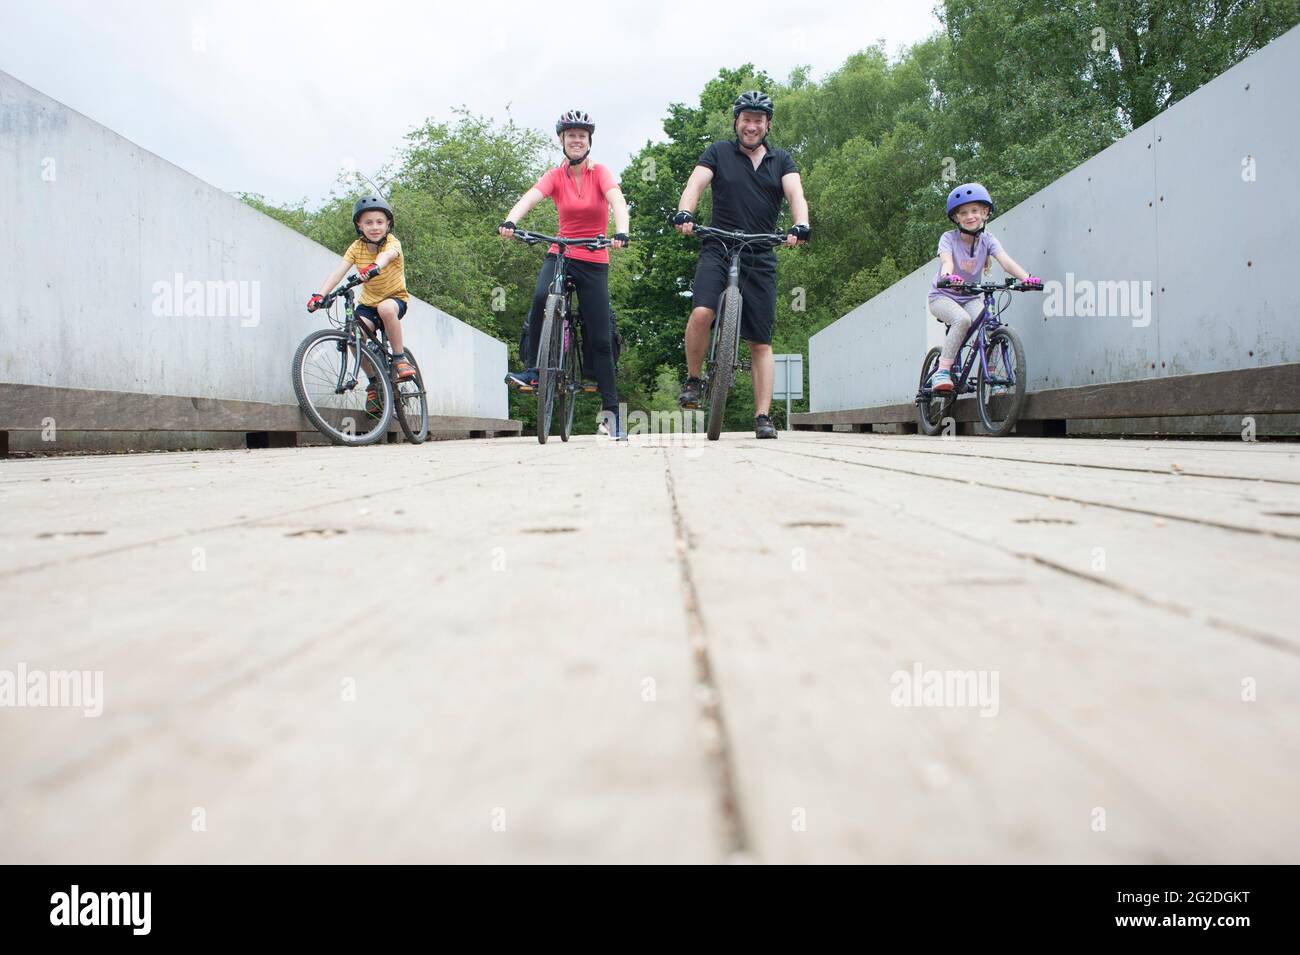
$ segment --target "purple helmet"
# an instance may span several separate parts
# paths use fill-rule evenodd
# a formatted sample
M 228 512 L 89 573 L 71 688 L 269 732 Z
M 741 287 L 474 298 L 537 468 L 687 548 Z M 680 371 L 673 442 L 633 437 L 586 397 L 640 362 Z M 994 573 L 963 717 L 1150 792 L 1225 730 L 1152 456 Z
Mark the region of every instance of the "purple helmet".
M 982 202 L 988 206 L 991 215 L 994 211 L 994 204 L 988 191 L 984 186 L 978 183 L 967 183 L 958 186 L 947 195 L 946 212 L 950 219 L 954 210 L 961 205 L 970 202 Z

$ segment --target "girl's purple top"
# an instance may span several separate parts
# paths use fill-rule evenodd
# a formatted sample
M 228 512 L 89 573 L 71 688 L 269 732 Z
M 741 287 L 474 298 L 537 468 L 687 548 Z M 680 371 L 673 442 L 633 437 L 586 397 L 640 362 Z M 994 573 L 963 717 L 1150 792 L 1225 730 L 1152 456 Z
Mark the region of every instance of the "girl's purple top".
M 964 235 L 958 230 L 950 230 L 942 234 L 938 244 L 938 254 L 949 253 L 953 259 L 954 272 L 962 276 L 966 283 L 979 283 L 988 257 L 1000 254 L 1002 249 L 998 240 L 986 231 L 980 234 L 972 255 L 969 237 Z M 975 299 L 977 295 L 946 288 L 941 289 L 936 285 L 943 274 L 941 264 L 933 282 L 929 300 L 944 296 L 962 304 Z

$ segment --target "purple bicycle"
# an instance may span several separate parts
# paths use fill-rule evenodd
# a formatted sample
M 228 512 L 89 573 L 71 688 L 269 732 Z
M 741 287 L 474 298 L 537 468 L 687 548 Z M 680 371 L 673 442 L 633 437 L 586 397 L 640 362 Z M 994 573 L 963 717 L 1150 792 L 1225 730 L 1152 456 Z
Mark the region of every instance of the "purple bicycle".
M 952 391 L 936 392 L 930 387 L 940 359 L 941 347 L 932 348 L 925 356 L 916 397 L 918 426 L 921 432 L 930 436 L 938 434 L 954 403 L 963 394 L 975 392 L 980 420 L 991 436 L 1004 436 L 1013 430 L 1023 407 L 1027 378 L 1027 369 L 1023 345 L 1014 329 L 999 320 L 1009 303 L 1011 291 L 1042 291 L 1042 284 L 1027 285 L 1009 277 L 1004 283 L 965 284 L 959 287 L 984 295 L 984 308 L 967 333 L 952 369 L 954 384 Z M 940 280 L 938 287 L 950 287 L 946 280 Z M 996 299 L 998 293 L 1006 293 L 1002 299 Z

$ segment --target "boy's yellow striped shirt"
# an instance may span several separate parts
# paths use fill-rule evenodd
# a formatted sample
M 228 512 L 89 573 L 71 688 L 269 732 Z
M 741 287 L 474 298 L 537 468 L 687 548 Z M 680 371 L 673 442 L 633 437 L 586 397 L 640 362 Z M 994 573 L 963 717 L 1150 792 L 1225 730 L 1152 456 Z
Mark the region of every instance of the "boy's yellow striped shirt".
M 400 243 L 395 235 L 389 234 L 380 252 L 396 251 L 398 256 L 381 269 L 380 274 L 363 285 L 360 297 L 360 305 L 374 306 L 384 299 L 391 297 L 409 302 L 409 294 L 405 286 L 403 257 Z M 357 238 L 344 253 L 344 258 L 359 268 L 375 263 L 379 253 L 370 251 L 370 245 L 363 239 Z

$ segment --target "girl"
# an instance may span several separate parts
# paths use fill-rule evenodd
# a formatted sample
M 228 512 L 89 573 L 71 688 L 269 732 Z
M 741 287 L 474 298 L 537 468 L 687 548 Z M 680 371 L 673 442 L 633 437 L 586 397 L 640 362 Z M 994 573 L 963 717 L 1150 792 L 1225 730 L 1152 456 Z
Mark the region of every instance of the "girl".
M 948 195 L 946 208 L 949 219 L 959 228 L 943 233 L 938 244 L 940 270 L 933 283 L 928 305 L 930 313 L 949 327 L 932 385 L 933 392 L 951 392 L 954 387 L 951 369 L 972 323 L 982 313 L 982 295 L 964 292 L 959 288 L 939 288 L 938 282 L 945 278 L 953 286 L 979 282 L 979 275 L 991 268 L 990 257 L 995 258 L 1006 272 L 1028 284 L 1041 284 L 1041 280 L 1030 275 L 1008 255 L 996 239 L 985 231 L 985 225 L 995 208 L 988 190 L 978 182 L 959 185 Z

